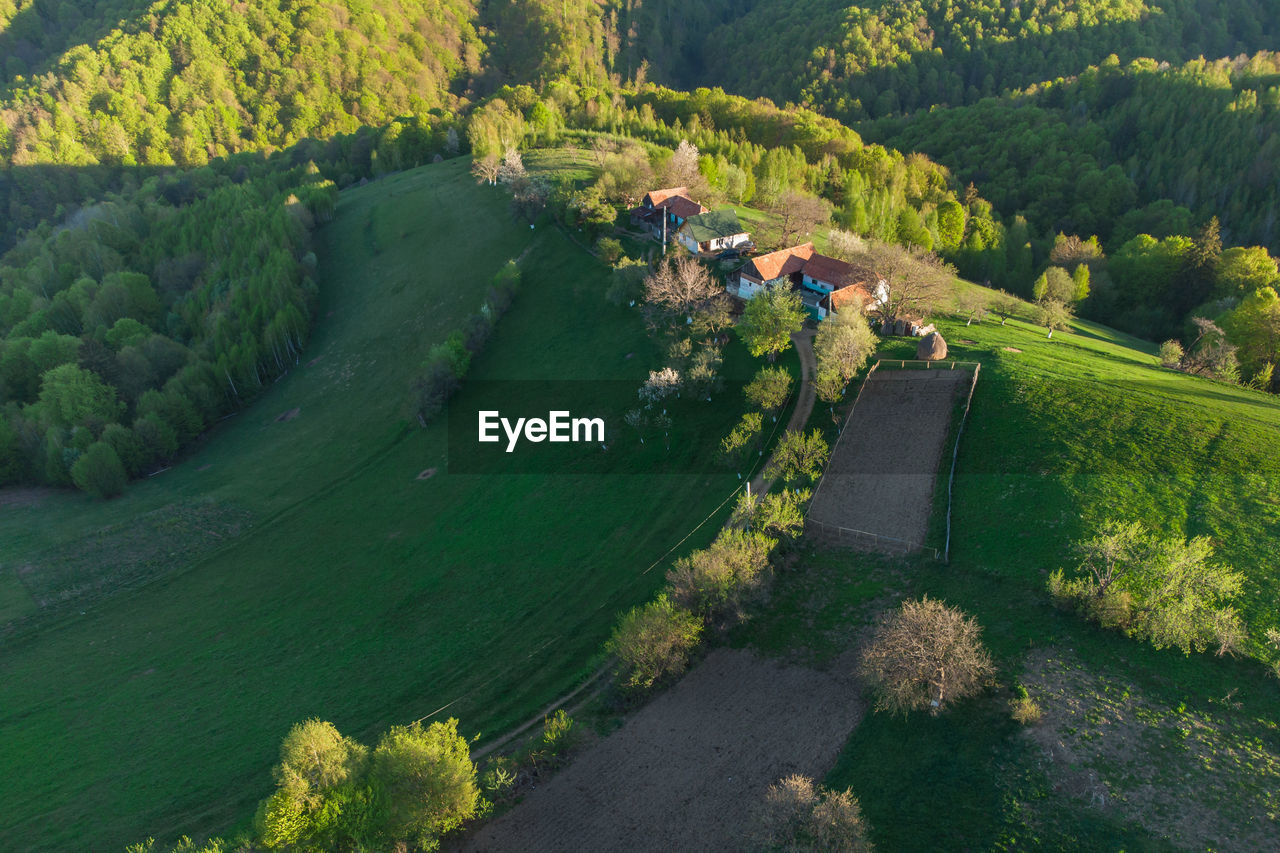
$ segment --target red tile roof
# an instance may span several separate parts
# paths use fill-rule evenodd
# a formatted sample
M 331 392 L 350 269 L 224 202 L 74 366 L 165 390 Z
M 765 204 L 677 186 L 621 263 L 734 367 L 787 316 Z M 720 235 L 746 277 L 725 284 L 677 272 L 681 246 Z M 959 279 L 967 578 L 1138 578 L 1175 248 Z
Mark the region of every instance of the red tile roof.
M 804 266 L 804 274 L 819 281 L 827 283 L 839 288 L 853 281 L 857 273 L 857 269 L 852 265 L 834 258 L 820 254 L 814 253 Z
M 674 196 L 682 196 L 687 197 L 688 193 L 687 187 L 675 187 L 664 189 L 654 190 L 647 193 L 643 200 L 644 204 L 657 207 L 662 204 L 662 202 Z
M 837 311 L 853 303 L 864 310 L 872 304 L 872 296 L 862 283 L 856 283 L 831 292 L 827 297 L 830 310 Z
M 672 196 L 662 202 L 660 206 L 668 210 L 673 214 L 681 219 L 686 219 L 707 212 L 706 208 L 684 196 Z
M 753 258 L 743 269 L 742 273 L 763 282 L 773 280 L 786 275 L 790 275 L 803 269 L 805 262 L 814 255 L 814 248 L 811 242 L 802 245 L 779 250 Z

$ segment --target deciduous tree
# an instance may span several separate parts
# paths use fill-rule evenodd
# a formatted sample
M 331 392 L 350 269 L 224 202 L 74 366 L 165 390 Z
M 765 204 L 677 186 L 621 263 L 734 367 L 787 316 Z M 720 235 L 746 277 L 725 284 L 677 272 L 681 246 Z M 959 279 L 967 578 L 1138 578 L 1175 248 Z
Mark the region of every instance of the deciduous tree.
M 789 288 L 780 287 L 767 290 L 749 299 L 735 328 L 753 356 L 767 356 L 770 362 L 775 361 L 778 355 L 791 345 L 791 336 L 802 328 L 806 316 L 799 294 Z
M 926 596 L 919 601 L 907 600 L 897 609 L 882 617 L 861 657 L 860 672 L 875 696 L 877 710 L 905 714 L 909 711 L 929 709 L 935 715 L 949 704 L 977 693 L 993 676 L 995 668 L 981 641 L 981 629 L 973 618 L 958 609 Z
M 1136 522 L 1123 523 L 1112 521 L 1104 524 L 1097 535 L 1080 544 L 1082 560 L 1072 578 L 1059 569 L 1050 576 L 1049 590 L 1057 601 L 1077 608 L 1082 614 L 1109 628 L 1117 628 L 1132 637 L 1146 640 L 1159 649 L 1172 645 L 1186 653 L 1201 652 L 1213 644 L 1220 654 L 1237 651 L 1244 638 L 1243 622 L 1230 603 L 1242 590 L 1243 576 L 1215 560 L 1209 537 L 1195 537 L 1189 540 L 1158 535 Z
M 833 370 L 846 382 L 853 378 L 864 366 L 879 344 L 879 340 L 870 328 L 862 311 L 851 306 L 828 315 L 819 326 L 813 342 L 819 373 L 826 369 Z

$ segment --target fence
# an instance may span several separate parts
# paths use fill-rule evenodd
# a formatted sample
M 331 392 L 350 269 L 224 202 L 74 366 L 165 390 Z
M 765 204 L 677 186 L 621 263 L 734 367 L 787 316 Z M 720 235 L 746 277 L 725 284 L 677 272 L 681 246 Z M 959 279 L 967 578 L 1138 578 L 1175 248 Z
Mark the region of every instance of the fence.
M 950 474 L 948 482 L 948 492 L 946 522 L 946 534 L 943 560 L 949 564 L 949 552 L 951 539 L 953 488 L 958 456 L 958 450 L 981 368 L 981 363 L 975 363 L 973 374 L 964 409 L 953 449 L 953 456 Z
M 915 359 L 893 359 L 877 358 L 873 367 L 883 366 L 888 369 L 922 369 L 953 370 L 958 367 L 965 368 L 973 367 L 975 372 L 980 368 L 981 362 L 957 361 L 938 361 Z
M 932 553 L 935 560 L 941 556 L 937 548 L 892 537 L 825 523 L 814 519 L 806 518 L 806 528 L 811 526 L 822 534 L 842 545 L 849 545 L 853 547 L 865 546 L 873 550 L 884 552 L 899 552 L 903 554 L 922 553 Z
M 875 550 L 885 550 L 884 545 L 892 546 L 887 550 L 899 550 L 903 553 L 932 552 L 935 560 L 940 558 L 949 564 L 949 557 L 954 480 L 958 456 L 958 449 L 981 367 L 981 362 L 959 361 L 936 361 L 917 359 L 894 359 L 876 358 L 860 387 L 829 456 L 827 464 L 809 506 L 814 506 L 829 468 L 859 401 L 863 390 L 877 369 L 941 369 L 972 368 L 973 372 L 964 410 L 955 440 L 947 491 L 946 528 L 944 549 L 940 552 L 937 548 L 855 529 L 828 524 L 810 518 L 808 507 L 805 515 L 806 528 L 812 526 L 841 544 L 868 545 Z
M 825 480 L 829 469 L 836 455 L 837 450 L 860 399 L 863 391 L 880 365 L 879 361 L 873 362 L 856 395 L 843 424 L 840 428 L 837 438 L 828 455 L 828 459 L 805 513 L 805 519 L 808 520 L 809 509 L 813 506 Z

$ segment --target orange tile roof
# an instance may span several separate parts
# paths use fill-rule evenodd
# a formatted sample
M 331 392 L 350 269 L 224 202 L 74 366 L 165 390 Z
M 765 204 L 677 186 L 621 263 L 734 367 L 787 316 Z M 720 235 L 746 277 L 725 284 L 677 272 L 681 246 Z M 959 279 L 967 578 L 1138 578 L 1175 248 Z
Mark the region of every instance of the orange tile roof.
M 855 304 L 864 309 L 871 304 L 872 300 L 871 296 L 862 283 L 856 283 L 832 292 L 828 296 L 830 310 L 837 311 L 851 304 Z
M 665 199 L 659 206 L 666 209 L 679 218 L 686 219 L 707 212 L 706 208 L 683 195 L 677 195 Z
M 753 258 L 744 268 L 742 272 L 763 282 L 773 280 L 785 275 L 789 275 L 802 270 L 806 261 L 815 254 L 812 242 L 797 246 L 779 250 Z
M 644 202 L 652 206 L 659 206 L 664 201 L 674 196 L 688 196 L 688 187 L 681 187 L 677 187 L 650 191 L 644 198 Z
M 838 259 L 820 254 L 814 253 L 804 266 L 804 274 L 819 281 L 831 284 L 838 288 L 852 281 L 857 272 L 854 266 Z

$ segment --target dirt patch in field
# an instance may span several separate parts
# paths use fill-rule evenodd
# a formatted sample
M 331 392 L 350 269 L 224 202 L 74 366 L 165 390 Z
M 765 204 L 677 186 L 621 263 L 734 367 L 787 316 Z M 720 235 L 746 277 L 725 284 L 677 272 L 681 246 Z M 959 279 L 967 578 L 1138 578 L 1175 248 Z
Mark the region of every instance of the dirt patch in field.
M 437 473 L 438 469 L 435 467 L 430 467 L 420 472 L 415 479 L 420 481 L 429 479 Z
M 1022 353 L 1022 350 L 1014 347 L 1007 346 L 1003 347 L 1003 351 L 1014 353 Z
M 861 393 L 811 505 L 809 518 L 833 528 L 837 527 L 866 532 L 884 540 L 868 536 L 839 542 L 873 550 L 901 553 L 904 543 L 922 544 L 927 533 L 934 486 L 957 395 L 971 382 L 971 373 L 960 370 L 884 370 L 873 373 Z
M 282 413 L 275 418 L 275 422 L 287 422 L 292 420 L 300 414 L 300 408 L 296 407 L 292 409 Z
M 1137 822 L 1151 833 L 1180 848 L 1198 850 L 1280 850 L 1280 723 L 1254 717 L 1225 700 L 1210 713 L 1166 705 L 1147 697 L 1125 680 L 1092 670 L 1062 649 L 1047 649 L 1028 656 L 1023 684 L 1044 713 L 1041 722 L 1023 733 L 1039 748 L 1041 766 L 1055 791 L 1093 807 Z
M 133 588 L 184 567 L 241 535 L 248 527 L 252 516 L 243 510 L 210 502 L 196 502 L 168 505 L 115 525 L 88 530 L 81 536 L 29 555 L 25 563 L 15 566 L 16 575 L 43 614 L 96 601 L 125 588 Z M 16 622 L 0 623 L 0 636 L 21 626 Z
M 44 487 L 14 487 L 0 490 L 0 507 L 38 507 L 46 497 L 56 494 L 58 490 Z
M 629 853 L 743 849 L 768 786 L 792 772 L 820 778 L 828 771 L 864 711 L 855 687 L 839 665 L 832 673 L 765 660 L 745 650 L 717 649 L 678 684 L 628 719 L 621 729 L 587 748 L 568 767 L 531 793 L 511 811 L 452 846 L 459 851 L 514 851 L 625 850 Z

